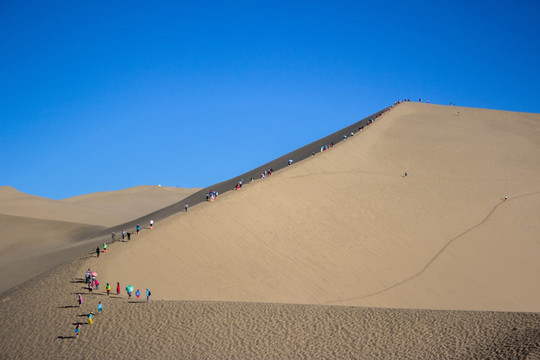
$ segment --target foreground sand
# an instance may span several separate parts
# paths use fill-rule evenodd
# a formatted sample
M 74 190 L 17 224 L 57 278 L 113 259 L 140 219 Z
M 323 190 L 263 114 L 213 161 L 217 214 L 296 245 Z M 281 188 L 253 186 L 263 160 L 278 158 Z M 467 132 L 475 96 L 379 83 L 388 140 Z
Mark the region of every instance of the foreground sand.
M 89 266 L 96 269 L 102 260 L 107 260 L 103 256 L 98 259 L 92 257 L 75 261 L 4 295 L 0 304 L 1 338 L 0 359 L 66 359 L 70 358 L 93 359 L 100 358 L 137 359 L 233 359 L 429 359 L 532 359 L 540 357 L 540 314 L 521 313 L 409 310 L 292 304 L 183 301 L 164 301 L 128 299 L 123 289 L 120 296 L 112 295 L 108 297 L 101 291 L 88 296 L 84 291 L 84 270 Z M 87 324 L 87 313 L 95 311 L 99 300 L 104 304 L 104 312 L 96 317 L 94 324 Z M 74 328 L 78 322 L 83 324 L 80 336 L 75 339 Z M 75 300 L 80 291 L 84 297 L 83 306 L 79 308 Z

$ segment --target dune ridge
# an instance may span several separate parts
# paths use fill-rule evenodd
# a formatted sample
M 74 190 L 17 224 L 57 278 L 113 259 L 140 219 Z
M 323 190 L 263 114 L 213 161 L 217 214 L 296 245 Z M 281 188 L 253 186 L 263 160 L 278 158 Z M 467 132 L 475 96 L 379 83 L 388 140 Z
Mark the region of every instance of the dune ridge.
M 118 236 L 124 230 L 134 233 L 136 226 L 140 224 L 144 228 L 150 220 L 159 221 L 183 210 L 186 202 L 191 206 L 201 203 L 210 189 L 224 193 L 233 189 L 239 179 L 257 178 L 263 172 L 269 169 L 279 170 L 287 166 L 289 158 L 297 162 L 309 157 L 323 146 L 343 141 L 346 137 L 364 127 L 393 107 L 388 107 L 328 136 L 313 142 L 236 177 L 202 189 L 194 188 L 190 189 L 155 186 L 140 186 L 113 192 L 100 192 L 67 198 L 59 201 L 22 193 L 11 186 L 0 186 L 0 214 L 42 219 L 106 226 L 83 239 L 77 238 L 80 242 L 79 255 L 84 254 L 89 245 L 94 247 L 111 241 L 111 233 L 115 232 Z M 68 260 L 65 256 L 77 257 L 72 248 L 69 253 L 54 257 L 47 253 L 42 266 L 36 260 L 33 269 L 42 269 L 42 272 Z M 3 278 L 10 281 L 3 281 L 0 287 L 0 293 L 5 290 L 28 279 L 30 272 L 11 271 L 5 273 Z M 18 269 L 25 265 L 11 263 L 4 268 L 12 267 Z M 7 238 L 7 233 L 0 240 Z M 41 236 L 48 237 L 48 233 Z
M 160 221 L 170 216 L 183 211 L 186 202 L 191 206 L 199 204 L 205 201 L 205 196 L 210 190 L 217 191 L 220 195 L 233 190 L 240 180 L 243 179 L 245 183 L 252 179 L 259 179 L 262 173 L 270 169 L 277 171 L 287 167 L 289 159 L 297 163 L 309 158 L 314 154 L 320 152 L 321 147 L 340 143 L 353 134 L 358 132 L 373 122 L 392 109 L 395 105 L 392 105 L 368 116 L 323 138 L 314 141 L 296 150 L 290 152 L 280 157 L 251 170 L 227 180 L 208 186 L 177 202 L 166 207 L 144 215 L 138 218 L 109 228 L 100 233 L 95 235 L 95 239 L 96 243 L 108 241 L 112 232 L 121 229 L 129 229 L 133 231 L 139 223 L 142 226 L 147 226 L 150 220 Z

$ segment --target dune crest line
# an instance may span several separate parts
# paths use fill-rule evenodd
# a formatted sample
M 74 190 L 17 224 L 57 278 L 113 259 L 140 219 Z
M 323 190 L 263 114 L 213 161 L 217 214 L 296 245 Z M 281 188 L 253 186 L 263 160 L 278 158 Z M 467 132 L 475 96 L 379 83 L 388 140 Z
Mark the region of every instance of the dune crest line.
M 329 305 L 340 302 L 357 300 L 379 295 L 399 286 L 419 276 L 427 270 L 435 261 L 454 241 L 458 239 L 482 225 L 489 219 L 498 207 L 504 203 L 540 193 L 540 191 L 535 191 L 537 192 L 533 192 L 520 195 L 507 200 L 503 200 L 495 205 L 483 219 L 477 224 L 467 229 L 461 233 L 457 235 L 448 241 L 427 263 L 420 271 L 414 274 L 409 277 L 397 282 L 389 287 L 382 289 L 376 292 L 357 297 L 339 300 L 328 301 L 323 303 L 323 305 Z

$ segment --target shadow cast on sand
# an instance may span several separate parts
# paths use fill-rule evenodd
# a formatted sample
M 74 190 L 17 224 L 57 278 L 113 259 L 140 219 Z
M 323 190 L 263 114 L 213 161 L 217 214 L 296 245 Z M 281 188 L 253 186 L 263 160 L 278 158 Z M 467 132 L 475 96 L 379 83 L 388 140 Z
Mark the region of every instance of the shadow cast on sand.
M 102 292 L 92 291 L 93 292 L 88 292 L 88 289 L 85 287 L 84 287 L 80 289 L 84 289 L 86 291 L 74 292 L 70 293 L 73 295 L 77 295 L 79 294 L 87 296 L 93 295 L 91 296 L 105 296 L 106 294 Z M 111 295 L 110 297 L 112 297 Z
M 67 305 L 63 306 L 60 306 L 58 307 L 59 309 L 64 308 L 64 309 L 71 308 L 77 308 L 80 306 L 78 305 Z
M 57 339 L 76 339 L 76 336 L 57 336 Z

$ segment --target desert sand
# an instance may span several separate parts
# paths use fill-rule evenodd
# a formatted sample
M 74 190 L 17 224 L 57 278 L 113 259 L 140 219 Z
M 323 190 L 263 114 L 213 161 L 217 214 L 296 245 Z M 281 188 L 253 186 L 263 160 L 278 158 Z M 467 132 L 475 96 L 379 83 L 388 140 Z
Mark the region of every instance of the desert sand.
M 538 348 L 540 313 L 483 312 L 409 309 L 394 309 L 302 304 L 287 304 L 244 302 L 162 301 L 128 298 L 123 288 L 120 295 L 106 296 L 102 290 L 89 295 L 84 292 L 84 274 L 72 276 L 85 266 L 98 267 L 104 256 L 77 260 L 25 285 L 22 289 L 4 294 L 0 308 L 1 359 L 69 359 L 73 358 L 88 359 L 114 358 L 121 359 L 398 359 L 531 359 L 540 357 Z M 103 313 L 95 316 L 94 324 L 88 324 L 87 315 L 91 311 L 96 313 L 99 300 L 103 305 Z M 78 292 L 83 294 L 83 305 L 79 307 L 76 301 Z M 74 330 L 77 323 L 82 323 L 80 335 L 76 338 Z
M 0 214 L 48 220 L 53 220 L 89 224 L 110 227 L 162 208 L 177 202 L 200 190 L 199 188 L 182 188 L 159 186 L 139 186 L 116 191 L 99 192 L 58 200 L 50 199 L 23 193 L 9 186 L 0 186 Z
M 102 271 L 121 282 L 148 284 L 160 299 L 204 300 L 346 305 L 458 310 L 540 311 L 540 289 L 534 285 L 540 272 L 538 233 L 540 229 L 540 177 L 539 116 L 483 110 L 407 103 L 399 106 L 361 133 L 325 152 L 277 172 L 269 178 L 245 185 L 242 190 L 225 193 L 218 201 L 194 207 L 188 214 L 179 213 L 161 222 L 158 231 L 146 233 L 144 241 L 136 241 L 110 255 L 115 259 L 102 265 Z
M 54 200 L 23 193 L 9 186 L 1 186 L 0 194 L 0 293 L 56 266 L 79 256 L 97 243 L 91 236 L 114 225 L 122 223 L 179 201 L 200 190 L 196 187 L 191 189 L 153 186 L 140 186 L 118 191 L 94 193 L 61 200 Z
M 327 151 L 281 169 L 268 178 L 245 184 L 240 190 L 223 193 L 215 202 L 204 202 L 157 222 L 153 230 L 145 229 L 131 241 L 111 244 L 109 253 L 96 258 L 89 247 L 87 254 L 3 293 L 0 308 L 1 358 L 247 358 L 442 358 L 540 358 L 540 291 L 538 287 L 540 244 L 540 115 L 404 102 L 361 131 Z M 87 294 L 83 277 L 87 267 L 99 272 L 100 290 Z M 128 298 L 123 287 L 128 284 L 152 291 L 151 300 Z M 105 309 L 90 326 L 85 315 L 96 310 L 97 301 L 102 301 Z M 75 339 L 73 329 L 78 322 L 83 323 L 80 337 Z M 108 297 L 103 292 L 105 283 L 111 283 L 114 294 Z M 82 308 L 75 305 L 78 292 L 85 298 Z M 117 281 L 123 286 L 119 297 L 114 290 Z

